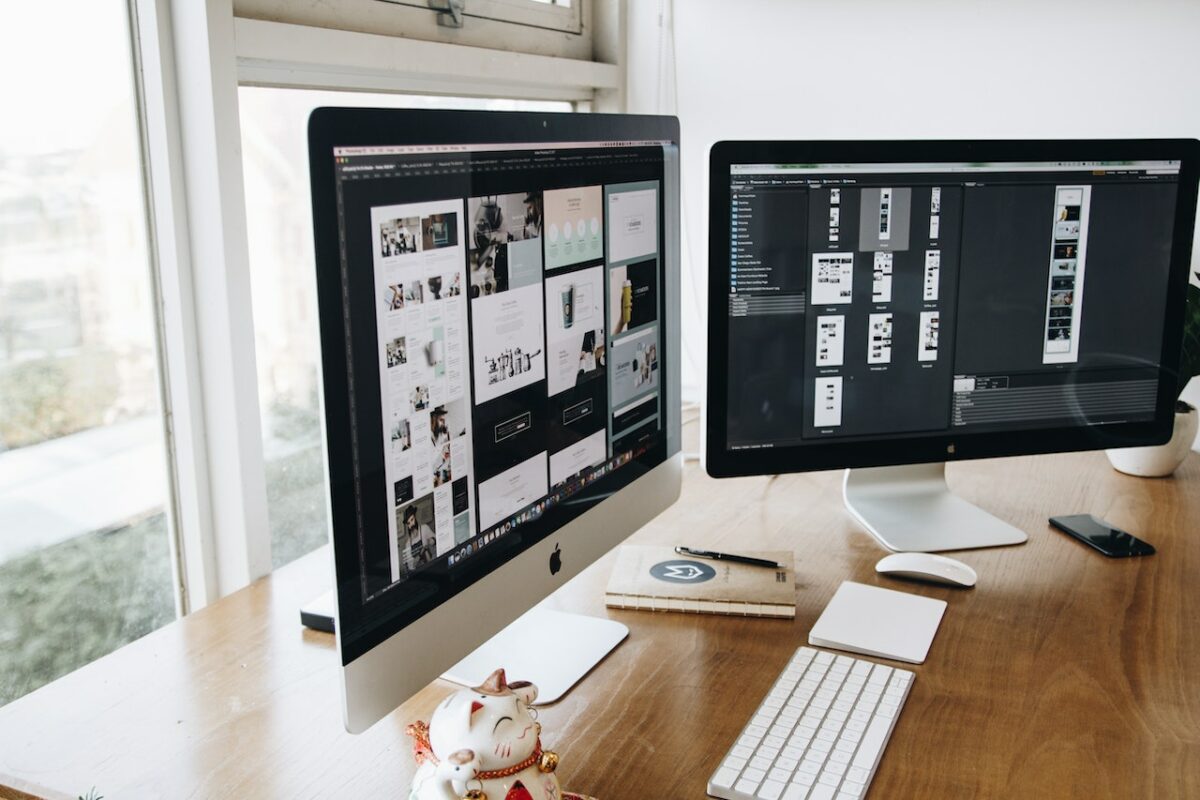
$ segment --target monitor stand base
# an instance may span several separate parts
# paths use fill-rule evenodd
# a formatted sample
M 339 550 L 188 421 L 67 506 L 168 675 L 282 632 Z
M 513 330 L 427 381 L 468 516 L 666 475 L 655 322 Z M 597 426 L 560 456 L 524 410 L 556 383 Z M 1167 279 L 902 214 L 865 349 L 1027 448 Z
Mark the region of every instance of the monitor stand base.
M 539 690 L 534 706 L 554 703 L 564 695 L 628 635 L 628 627 L 611 620 L 556 611 L 539 605 L 524 614 L 442 675 L 443 679 L 469 687 L 480 686 L 496 668 L 504 668 L 509 681 L 531 681 Z
M 951 493 L 945 479 L 945 463 L 846 469 L 843 487 L 844 502 L 851 514 L 887 549 L 899 552 L 938 552 L 1020 544 L 1028 540 L 1025 533 Z

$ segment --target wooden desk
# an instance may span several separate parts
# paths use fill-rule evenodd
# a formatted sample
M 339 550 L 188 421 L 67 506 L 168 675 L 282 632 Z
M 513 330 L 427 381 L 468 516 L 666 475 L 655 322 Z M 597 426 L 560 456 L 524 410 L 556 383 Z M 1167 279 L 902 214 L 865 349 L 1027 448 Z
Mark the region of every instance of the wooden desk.
M 953 489 L 1031 534 L 1026 546 L 961 554 L 981 575 L 977 589 L 964 591 L 879 579 L 872 570 L 882 551 L 841 509 L 839 474 L 826 473 L 714 482 L 689 465 L 682 500 L 634 538 L 639 542 L 688 543 L 734 550 L 751 546 L 794 548 L 799 556 L 798 616 L 792 621 L 607 611 L 601 602 L 612 553 L 550 599 L 557 608 L 620 619 L 632 635 L 562 701 L 541 711 L 547 746 L 560 752 L 563 784 L 605 799 L 703 797 L 707 777 L 842 580 L 851 579 L 947 599 L 950 605 L 875 778 L 870 798 L 1022 797 L 1156 798 L 1200 796 L 1200 456 L 1193 455 L 1173 480 L 1142 480 L 1119 475 L 1097 453 L 961 463 L 949 469 Z M 451 686 L 435 683 L 361 737 L 341 729 L 333 638 L 300 629 L 296 608 L 330 580 L 324 549 L 213 605 L 0 710 L 0 784 L 54 796 L 40 785 L 73 797 L 94 787 L 106 797 L 400 798 L 414 768 L 404 724 L 427 716 Z M 1143 535 L 1160 551 L 1151 558 L 1109 560 L 1047 527 L 1049 514 L 1091 512 Z

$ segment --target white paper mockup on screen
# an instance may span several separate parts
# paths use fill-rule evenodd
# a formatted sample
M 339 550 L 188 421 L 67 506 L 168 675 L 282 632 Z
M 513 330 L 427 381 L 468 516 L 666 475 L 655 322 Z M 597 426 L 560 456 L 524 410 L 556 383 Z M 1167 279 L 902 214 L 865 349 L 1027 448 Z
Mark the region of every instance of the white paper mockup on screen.
M 819 377 L 815 379 L 814 427 L 822 428 L 837 427 L 841 425 L 842 399 L 842 389 L 843 379 L 840 375 L 832 377 Z
M 871 656 L 919 664 L 924 662 L 947 605 L 946 601 L 845 581 L 840 586 L 811 630 L 808 639 L 809 644 Z
M 817 320 L 817 341 L 816 364 L 821 367 L 843 366 L 844 352 L 844 335 L 845 317 L 840 314 L 830 316 L 819 316 Z
M 854 253 L 819 253 L 813 255 L 811 300 L 813 305 L 828 305 L 848 303 L 852 302 Z

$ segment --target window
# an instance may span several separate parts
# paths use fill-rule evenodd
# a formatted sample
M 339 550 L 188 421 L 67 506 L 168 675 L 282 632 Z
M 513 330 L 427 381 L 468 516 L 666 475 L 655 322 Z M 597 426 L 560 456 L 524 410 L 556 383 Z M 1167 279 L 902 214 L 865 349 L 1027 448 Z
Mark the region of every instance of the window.
M 306 125 L 311 110 L 322 105 L 548 111 L 571 111 L 571 103 L 563 102 L 358 93 L 242 87 L 239 96 L 259 388 L 273 565 L 279 567 L 327 541 L 324 468 L 318 403 L 319 341 L 314 278 Z
M 167 484 L 139 143 L 125 3 L 118 0 L 67 2 L 10 7 L 0 33 L 0 103 L 6 119 L 0 130 L 0 609 L 0 706 L 174 619 L 176 602 L 167 519 Z

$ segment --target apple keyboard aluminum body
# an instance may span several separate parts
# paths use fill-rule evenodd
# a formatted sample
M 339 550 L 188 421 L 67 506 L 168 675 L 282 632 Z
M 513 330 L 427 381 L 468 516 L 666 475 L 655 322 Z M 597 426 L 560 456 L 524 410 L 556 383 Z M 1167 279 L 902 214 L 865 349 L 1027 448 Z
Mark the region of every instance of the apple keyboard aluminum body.
M 852 657 L 800 646 L 709 781 L 708 795 L 726 800 L 855 800 L 864 797 L 912 685 L 915 673 Z

